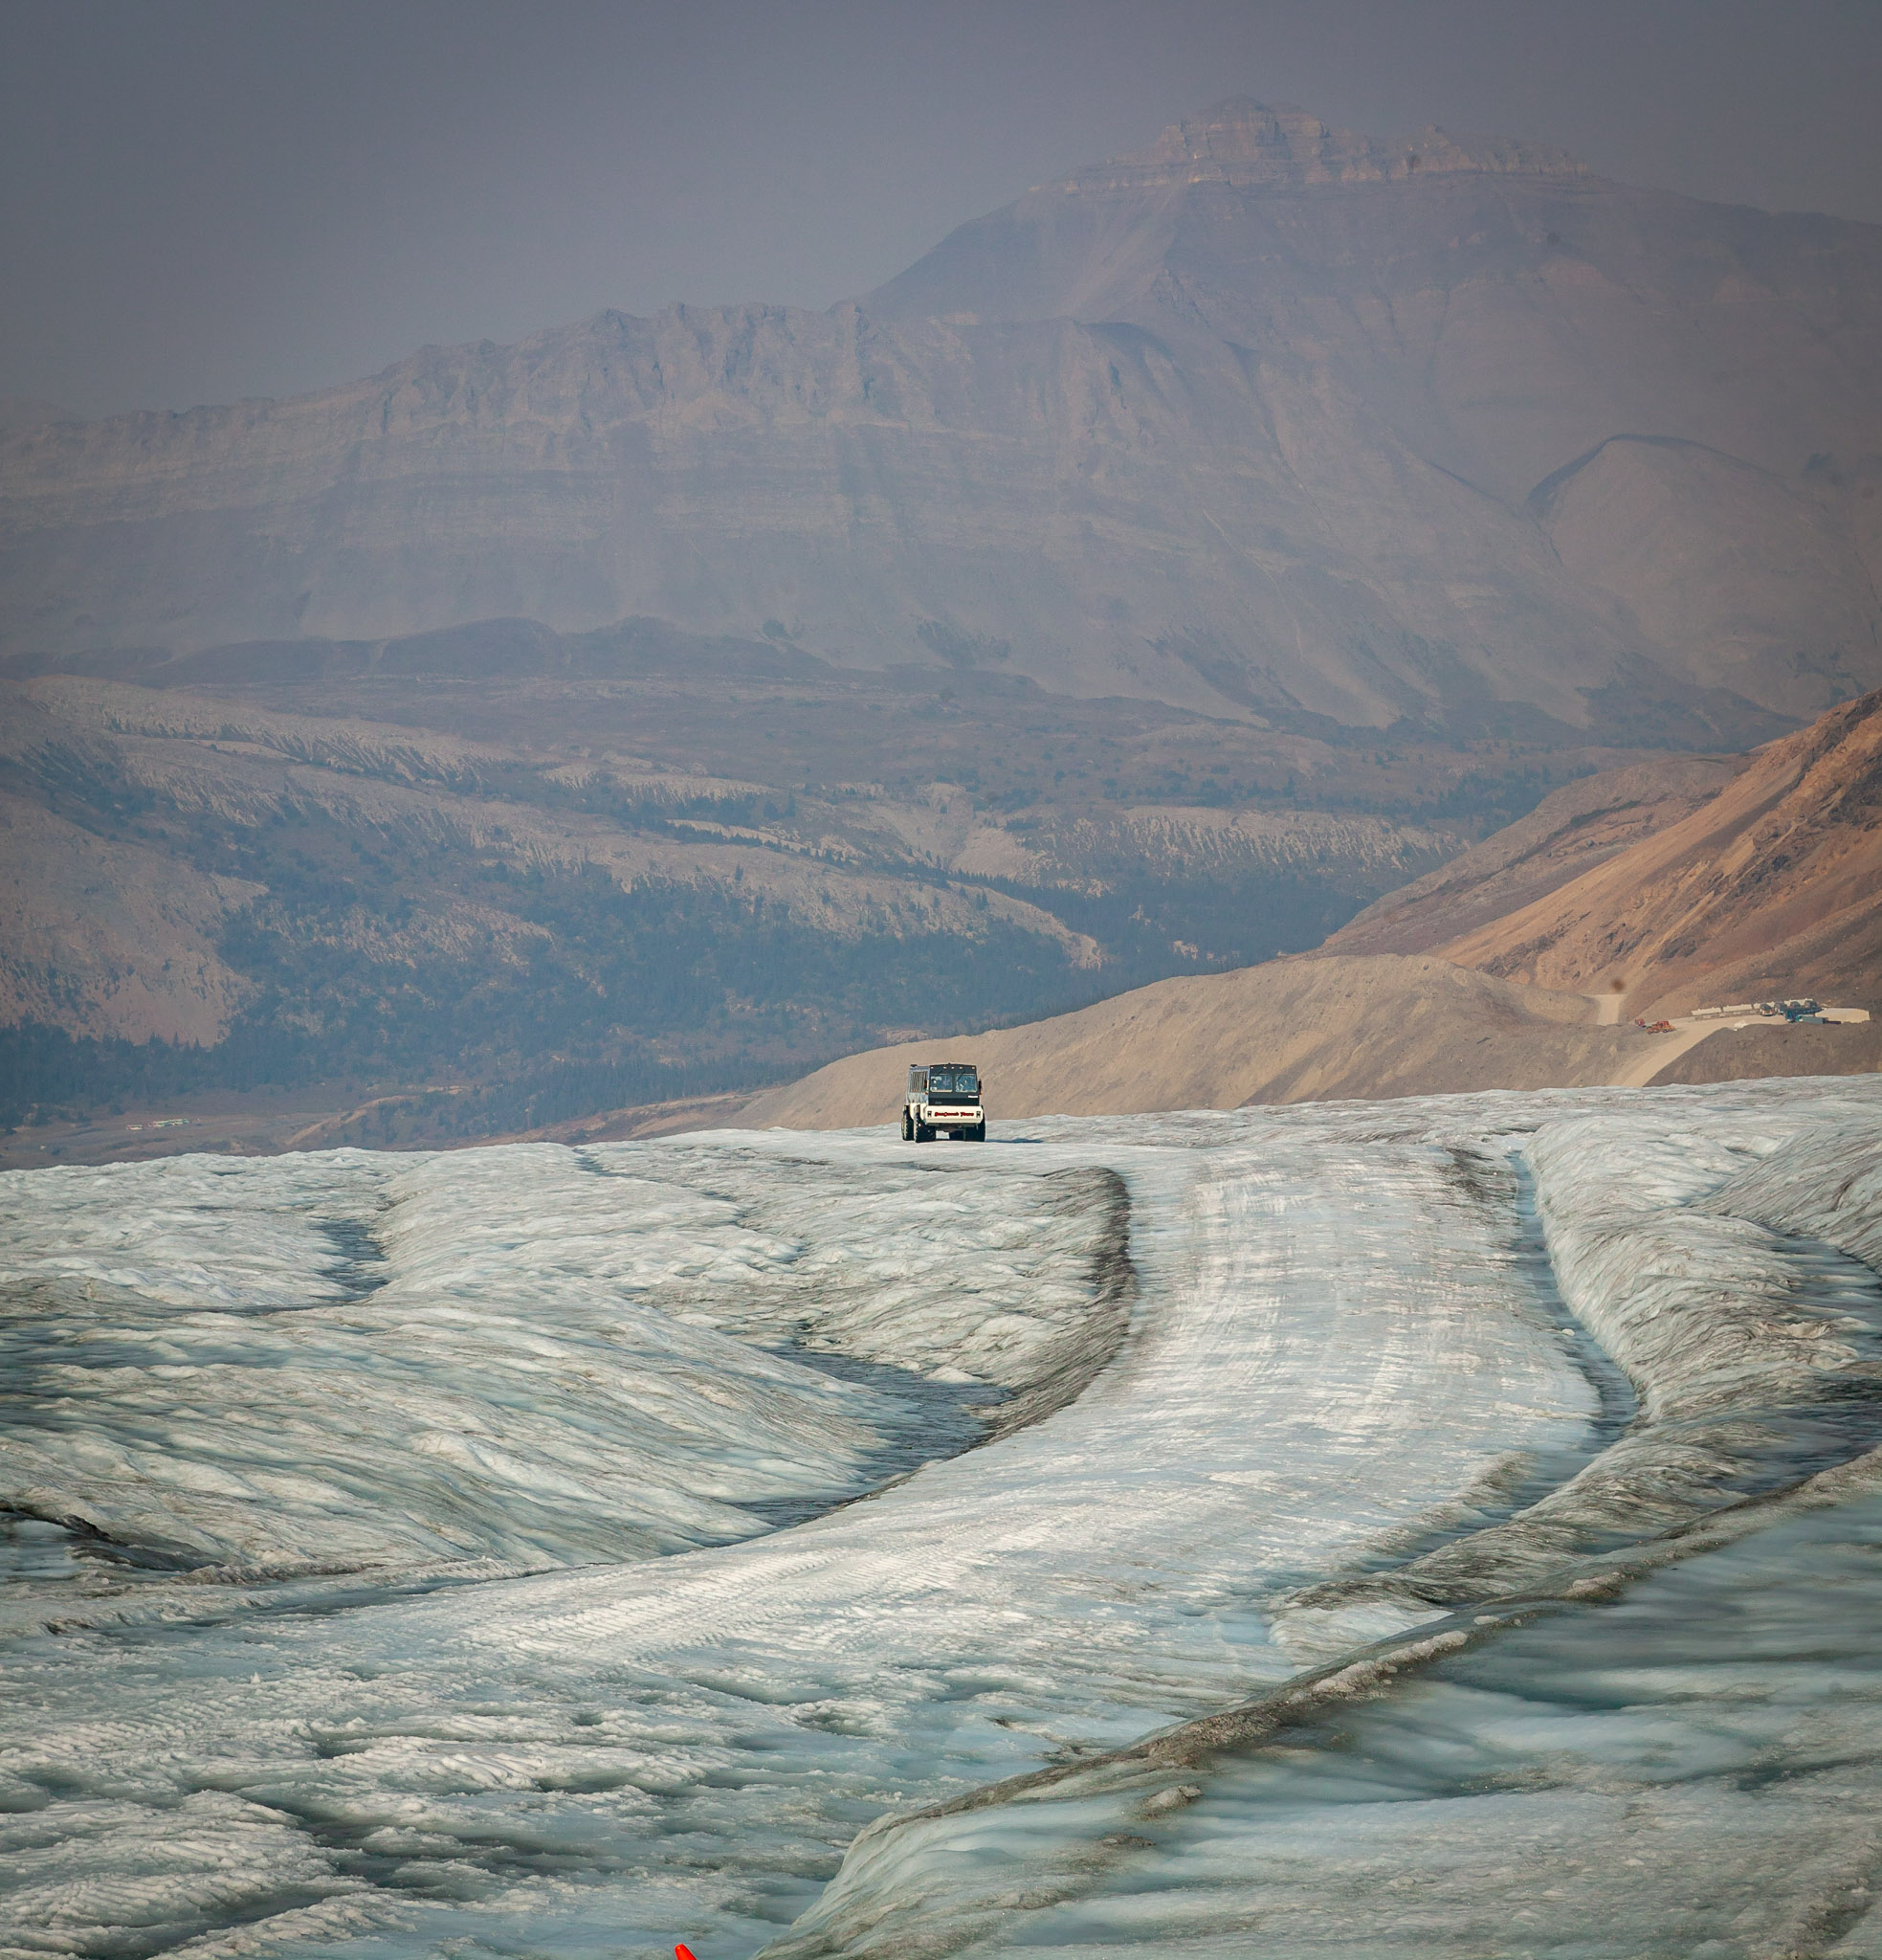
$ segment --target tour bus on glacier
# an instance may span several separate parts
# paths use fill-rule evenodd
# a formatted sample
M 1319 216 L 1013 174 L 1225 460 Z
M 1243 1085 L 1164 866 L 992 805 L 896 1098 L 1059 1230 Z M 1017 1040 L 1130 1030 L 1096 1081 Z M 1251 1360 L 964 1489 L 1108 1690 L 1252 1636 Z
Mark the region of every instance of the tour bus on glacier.
M 981 1080 L 973 1063 L 941 1062 L 910 1067 L 901 1122 L 902 1140 L 927 1143 L 943 1131 L 958 1140 L 985 1142 L 986 1133 Z

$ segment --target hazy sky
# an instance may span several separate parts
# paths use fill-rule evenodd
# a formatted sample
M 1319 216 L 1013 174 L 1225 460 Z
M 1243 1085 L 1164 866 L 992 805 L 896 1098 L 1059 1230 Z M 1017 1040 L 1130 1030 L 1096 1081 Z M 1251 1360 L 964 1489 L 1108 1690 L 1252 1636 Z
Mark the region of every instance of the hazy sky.
M 493 4 L 493 0 L 0 0 L 0 395 L 46 398 L 90 413 L 295 392 L 375 371 L 426 343 L 508 339 L 601 309 L 762 299 L 819 307 L 884 281 L 958 224 L 1075 165 L 1146 144 L 1166 122 L 1232 93 L 1301 104 L 1333 123 L 1386 138 L 1428 124 L 1517 134 L 1564 146 L 1606 174 L 1708 197 L 1882 221 L 1882 0 L 979 0 L 938 4 L 696 0 Z

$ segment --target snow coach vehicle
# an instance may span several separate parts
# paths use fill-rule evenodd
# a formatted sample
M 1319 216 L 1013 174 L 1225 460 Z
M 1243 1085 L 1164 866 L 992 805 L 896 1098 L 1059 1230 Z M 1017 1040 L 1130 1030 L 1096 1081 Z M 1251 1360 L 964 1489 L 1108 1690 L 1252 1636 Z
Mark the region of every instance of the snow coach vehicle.
M 902 1140 L 927 1143 L 942 1133 L 958 1140 L 985 1142 L 986 1133 L 982 1080 L 975 1065 L 963 1062 L 940 1062 L 910 1067 L 901 1120 Z

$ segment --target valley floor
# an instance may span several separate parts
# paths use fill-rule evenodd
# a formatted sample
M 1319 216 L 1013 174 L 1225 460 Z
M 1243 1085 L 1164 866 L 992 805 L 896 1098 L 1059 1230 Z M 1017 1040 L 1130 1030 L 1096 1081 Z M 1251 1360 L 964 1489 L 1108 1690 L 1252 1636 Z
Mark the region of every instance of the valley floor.
M 0 1722 L 4 1950 L 24 1954 L 667 1954 L 1117 1953 L 1882 1953 L 1868 1909 L 1882 1855 L 1882 1083 L 1829 1080 L 1653 1090 L 1561 1090 L 1015 1125 L 985 1147 L 901 1146 L 881 1133 L 744 1132 L 422 1155 L 342 1150 L 246 1162 L 198 1157 L 0 1177 L 0 1507 L 11 1519 L 0 1614 L 10 1691 Z

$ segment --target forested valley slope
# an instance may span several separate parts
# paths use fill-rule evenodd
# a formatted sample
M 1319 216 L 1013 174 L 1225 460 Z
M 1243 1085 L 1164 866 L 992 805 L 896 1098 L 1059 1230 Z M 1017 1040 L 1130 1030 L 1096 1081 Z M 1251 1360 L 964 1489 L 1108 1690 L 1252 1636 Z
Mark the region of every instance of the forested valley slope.
M 1226 969 L 1314 943 L 1370 900 L 1448 858 L 1549 784 L 1612 752 L 1404 741 L 1362 750 L 1152 703 L 1055 697 L 1020 679 L 952 686 L 920 667 L 872 676 L 762 641 L 709 641 L 646 623 L 577 642 L 515 625 L 371 648 L 355 672 L 282 681 L 267 654 L 142 668 L 140 681 L 61 673 L 0 682 L 0 1045 L 16 1158 L 343 1141 L 398 1144 L 507 1133 L 620 1107 L 733 1093 L 903 1033 L 1053 1013 L 1163 973 Z

